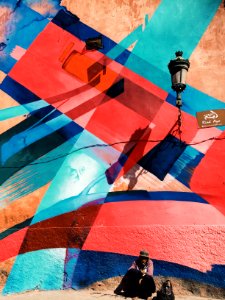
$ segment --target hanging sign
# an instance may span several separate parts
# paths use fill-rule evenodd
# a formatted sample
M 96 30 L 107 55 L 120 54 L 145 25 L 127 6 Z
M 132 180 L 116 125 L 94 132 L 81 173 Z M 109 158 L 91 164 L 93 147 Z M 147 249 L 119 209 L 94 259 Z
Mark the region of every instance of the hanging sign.
M 212 127 L 221 126 L 225 125 L 225 109 L 214 109 L 216 110 L 211 110 L 207 111 L 197 112 L 196 115 L 198 123 L 199 128 Z

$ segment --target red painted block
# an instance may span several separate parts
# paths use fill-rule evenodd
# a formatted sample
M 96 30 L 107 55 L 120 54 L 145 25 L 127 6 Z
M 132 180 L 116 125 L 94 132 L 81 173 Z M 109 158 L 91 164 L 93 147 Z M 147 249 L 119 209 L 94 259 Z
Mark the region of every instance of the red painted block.
M 125 67 L 124 66 L 120 73 L 124 78 L 128 78 L 131 81 L 135 83 L 136 85 L 140 86 L 146 90 L 147 91 L 154 95 L 154 96 L 164 100 L 167 98 L 168 94 L 169 93 L 165 91 L 159 87 L 148 80 L 133 72 L 129 69 Z M 142 100 L 141 98 L 140 101 Z M 140 103 L 141 105 L 141 102 Z
M 203 225 L 199 226 L 193 225 L 167 225 L 167 226 L 158 224 L 146 225 L 135 225 L 135 224 L 124 226 L 119 225 L 113 226 L 106 226 L 98 224 L 100 226 L 93 226 L 85 243 L 82 250 L 88 250 L 118 253 L 137 256 L 140 250 L 144 248 L 149 250 L 151 258 L 179 264 L 204 272 L 211 270 L 212 265 L 221 264 L 223 265 L 225 260 L 225 225 Z M 133 210 L 132 219 L 135 212 Z
M 131 147 L 135 145 L 135 140 L 141 139 L 141 135 L 144 135 L 145 130 L 147 130 L 149 124 L 149 120 L 143 117 L 114 99 L 113 99 L 98 107 L 86 127 L 86 129 L 94 134 L 107 143 L 110 144 L 119 143 L 112 146 L 122 152 L 127 142 L 129 145 L 125 152 L 129 151 Z
M 191 179 L 190 186 L 192 190 L 218 209 L 221 212 L 225 215 L 225 157 L 225 153 L 223 149 L 225 149 L 225 132 L 223 132 L 218 138 L 222 140 L 216 140 L 208 150 L 198 166 L 197 166 Z
M 19 253 L 20 248 L 28 229 L 28 227 L 26 227 L 12 234 L 1 240 L 0 241 L 0 250 L 1 248 L 0 255 L 0 261 L 4 261 L 10 258 L 18 255 Z
M 20 254 L 32 251 L 36 251 L 41 249 L 60 248 L 81 248 L 94 222 L 100 208 L 102 204 L 96 204 L 94 205 L 85 205 L 75 211 L 70 212 L 39 222 L 30 226 L 27 232 L 19 252 Z
M 202 203 L 181 201 L 165 200 L 150 201 L 140 200 L 136 201 L 131 201 L 106 203 L 102 206 L 94 222 L 93 226 L 104 226 L 108 227 L 113 226 L 121 226 L 125 227 L 130 226 L 136 226 L 145 225 L 147 226 L 155 224 L 166 225 L 191 225 L 195 224 L 202 225 L 225 225 L 225 216 L 210 205 Z
M 153 148 L 162 140 L 168 135 L 176 122 L 177 113 L 174 107 L 165 101 L 160 108 L 158 112 L 152 122 L 155 126 L 150 130 L 145 133 L 142 138 L 143 142 L 136 143 L 136 146 L 132 152 L 123 168 L 120 173 L 118 177 L 122 176 L 128 172 L 139 160 Z
M 74 89 L 74 88 L 79 87 L 84 84 L 79 79 L 72 76 L 66 72 L 62 68 L 61 56 L 66 47 L 72 43 L 74 43 L 75 50 L 81 50 L 83 46 L 82 42 L 66 31 L 64 31 L 53 23 L 49 23 L 40 35 L 39 35 L 28 49 L 25 54 L 17 63 L 10 72 L 8 75 L 37 95 L 41 98 L 44 99 L 64 93 Z
M 121 65 L 96 51 L 88 52 L 84 52 L 84 43 L 71 34 L 50 22 L 43 31 L 35 40 L 26 52 L 10 72 L 9 76 L 49 103 L 57 107 L 60 105 L 59 110 L 74 118 L 80 117 L 80 113 L 70 111 L 82 103 L 83 93 L 89 93 L 89 100 L 97 96 L 96 91 L 102 93 L 109 89 L 113 83 L 123 77 L 125 78 L 125 92 L 119 100 L 132 109 L 146 117 L 155 115 L 167 95 L 165 91 Z M 102 101 L 92 101 L 90 109 L 93 109 L 93 105 L 99 106 Z M 85 114 L 87 110 L 79 107 L 80 112 Z M 151 111 L 148 113 L 148 108 L 151 101 Z M 68 104 L 70 97 L 72 101 Z
M 145 248 L 149 249 L 152 258 L 162 260 L 173 262 L 203 271 L 211 270 L 211 264 L 223 264 L 225 257 L 225 217 L 211 205 L 200 203 L 171 201 L 140 201 L 136 201 L 107 203 L 102 206 L 85 242 L 82 249 L 86 250 L 101 251 L 126 254 L 131 255 L 137 255 L 140 249 Z M 205 236 L 207 236 L 209 243 L 205 243 Z
M 84 53 L 80 53 L 74 50 L 69 56 L 64 63 L 62 67 L 65 71 L 76 77 L 80 79 L 84 82 L 94 86 L 99 91 L 103 92 L 110 88 L 116 81 L 118 77 L 118 73 L 111 70 L 107 65 L 100 62 L 94 60 L 88 56 Z M 96 81 L 93 83 L 94 79 Z M 98 81 L 95 79 L 99 79 Z

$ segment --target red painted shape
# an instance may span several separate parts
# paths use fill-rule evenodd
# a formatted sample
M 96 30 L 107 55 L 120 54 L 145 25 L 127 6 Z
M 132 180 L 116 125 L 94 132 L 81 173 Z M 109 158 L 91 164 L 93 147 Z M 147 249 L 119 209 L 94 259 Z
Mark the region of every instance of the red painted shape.
M 149 124 L 149 120 L 148 120 L 122 104 L 117 101 L 113 99 L 105 103 L 98 107 L 86 127 L 86 129 L 94 134 L 104 141 L 109 144 L 120 142 L 123 143 L 114 145 L 114 147 L 122 152 L 126 142 L 132 140 L 133 140 L 134 136 L 137 137 L 137 131 L 142 131 L 143 135 Z M 131 142 L 130 148 L 135 144 L 133 141 L 133 145 Z M 138 139 L 140 138 L 140 134 L 138 134 Z M 126 152 L 129 150 L 128 148 Z
M 93 226 L 85 243 L 82 249 L 87 250 L 100 251 L 125 254 L 130 255 L 138 255 L 139 251 L 144 248 L 149 250 L 150 256 L 154 259 L 162 260 L 179 264 L 190 267 L 203 272 L 211 269 L 213 264 L 224 265 L 225 257 L 225 225 L 218 226 L 206 225 L 199 226 L 193 225 L 158 225 L 160 224 L 144 225 L 129 224 L 126 226 L 103 226 Z M 131 219 L 136 213 L 134 210 Z
M 215 127 L 208 127 L 210 128 L 206 128 L 198 129 L 195 136 L 194 137 L 190 142 L 192 145 L 192 147 L 196 149 L 200 152 L 205 154 L 214 142 L 213 138 L 217 138 L 221 133 L 221 132 L 222 131 Z M 206 141 L 201 143 L 198 143 L 202 141 Z
M 26 53 L 18 62 L 9 73 L 9 76 L 16 80 L 41 98 L 44 99 L 70 91 L 84 84 L 79 79 L 69 74 L 62 69 L 62 63 L 60 60 L 61 55 L 67 46 L 73 41 L 77 51 L 82 49 L 83 43 L 71 34 L 61 29 L 56 25 L 50 22 L 39 36 L 35 40 L 26 52 Z
M 111 98 L 104 96 L 105 91 L 116 81 L 123 77 L 125 78 L 125 92 L 120 101 L 140 114 L 150 119 L 155 114 L 166 97 L 167 93 L 150 82 L 103 55 L 97 51 L 87 52 L 82 51 L 84 47 L 84 43 L 66 31 L 57 26 L 53 23 L 49 23 L 43 31 L 35 40 L 23 56 L 13 68 L 8 75 L 30 90 L 41 98 L 52 104 L 64 113 L 75 119 L 88 112 L 102 103 L 100 100 L 96 101 L 95 97 L 103 98 L 105 102 Z M 149 105 L 150 100 L 152 102 L 151 109 Z M 103 96 L 98 94 L 103 92 Z M 79 113 L 76 111 L 78 107 Z
M 60 215 L 35 224 L 30 226 L 25 237 L 21 247 L 19 254 L 37 250 L 51 248 L 81 248 L 93 224 L 101 206 L 101 204 L 89 204 L 82 207 L 75 211 Z
M 196 168 L 191 179 L 190 184 L 192 191 L 196 193 L 218 209 L 221 212 L 225 215 L 225 153 L 224 151 L 225 147 L 225 131 L 218 137 L 222 140 L 216 140 L 210 148 L 206 153 L 204 157 Z
M 115 82 L 118 77 L 118 73 L 117 73 L 113 71 L 106 65 L 94 60 L 88 56 L 83 53 L 78 53 L 80 52 L 73 51 L 63 64 L 62 67 L 64 70 L 80 79 L 84 82 L 86 83 L 90 82 L 96 78 L 99 77 L 99 82 L 98 82 L 94 85 L 96 89 L 103 92 L 110 88 L 113 83 Z
M 129 80 L 133 82 L 137 85 L 143 88 L 147 91 L 151 93 L 156 97 L 164 100 L 167 98 L 168 94 L 169 93 L 165 91 L 156 85 L 146 79 L 142 77 L 136 73 L 133 72 L 129 69 L 125 67 L 124 66 L 120 73 L 124 78 L 128 78 Z M 143 99 L 139 99 L 140 101 Z
M 100 93 L 93 97 L 90 96 L 88 100 L 86 99 L 80 104 L 66 112 L 66 115 L 73 120 L 75 120 L 86 113 L 91 111 L 100 105 L 110 100 L 111 98 L 103 93 Z M 66 108 L 67 105 L 65 105 L 61 110 L 63 113 Z
M 136 81 L 131 81 L 130 79 L 126 78 L 124 81 L 124 92 L 122 93 L 118 96 L 116 98 L 119 102 L 125 105 L 135 111 L 136 113 L 141 115 L 149 120 L 150 123 L 158 112 L 160 108 L 164 101 L 164 99 L 161 94 L 160 96 L 156 93 L 154 86 L 152 92 L 150 92 L 144 88 L 140 85 L 137 84 Z M 130 71 L 129 75 L 130 73 L 132 80 L 135 80 L 134 76 L 132 76 Z
M 142 139 L 146 142 L 143 143 L 137 143 L 136 147 L 135 147 L 121 171 L 118 177 L 122 176 L 128 172 L 139 160 L 153 148 L 162 140 L 167 136 L 173 127 L 176 122 L 177 116 L 177 112 L 171 104 L 164 102 L 160 108 L 154 119 L 153 118 L 152 123 L 155 124 L 154 128 L 150 131 L 146 132 Z M 166 119 L 167 126 L 165 126 L 165 121 Z
M 102 206 L 94 222 L 93 226 L 125 226 L 135 226 L 144 225 L 148 226 L 153 224 L 168 225 L 191 225 L 195 224 L 202 225 L 225 225 L 225 216 L 215 209 L 213 206 L 206 204 L 194 202 L 176 201 L 168 200 L 158 201 L 142 201 L 126 201 L 106 203 Z
M 109 58 L 103 54 L 97 51 L 92 51 L 86 53 L 87 56 L 97 62 L 101 62 L 102 64 L 106 64 L 110 69 L 118 74 L 120 74 L 123 78 L 128 79 L 132 82 L 136 84 L 138 86 L 144 89 L 148 92 L 152 94 L 157 98 L 164 100 L 168 97 L 168 93 L 159 87 L 148 80 L 135 73 L 129 69 L 115 61 Z
M 107 203 L 102 206 L 96 219 L 84 244 L 82 250 L 88 250 L 101 251 L 133 255 L 137 255 L 140 249 L 145 248 L 149 249 L 152 258 L 176 263 L 194 268 L 203 271 L 210 270 L 212 264 L 223 264 L 225 260 L 225 217 L 212 206 L 207 204 L 190 202 L 166 201 L 146 201 L 136 201 Z M 207 236 L 208 244 L 205 243 L 205 236 Z
M 20 248 L 24 238 L 27 232 L 28 227 L 26 227 L 12 234 L 1 240 L 0 241 L 0 250 L 1 248 L 0 255 L 0 261 L 4 261 L 10 258 L 18 255 L 19 253 Z

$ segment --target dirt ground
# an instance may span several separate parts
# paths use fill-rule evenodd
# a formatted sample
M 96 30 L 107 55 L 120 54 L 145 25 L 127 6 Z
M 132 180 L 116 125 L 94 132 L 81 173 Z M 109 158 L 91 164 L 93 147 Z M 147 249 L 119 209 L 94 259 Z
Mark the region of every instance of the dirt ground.
M 108 290 L 102 291 L 96 291 L 89 289 L 84 289 L 86 290 L 81 290 L 77 291 L 73 290 L 57 291 L 37 291 L 25 293 L 24 294 L 4 296 L 0 296 L 0 300 L 55 300 L 124 300 L 129 300 L 132 298 L 125 298 L 121 296 L 115 295 L 111 290 L 107 291 Z M 216 298 L 203 297 L 193 296 L 176 296 L 176 300 L 216 300 Z
M 67 300 L 129 300 L 132 298 L 126 298 L 122 296 L 116 295 L 113 292 L 119 283 L 122 277 L 115 277 L 103 281 L 97 282 L 93 284 L 87 288 L 78 290 L 68 289 L 70 290 L 50 291 L 33 291 L 20 294 L 4 296 L 0 295 L 0 300 Z M 204 285 L 195 281 L 178 279 L 176 278 L 169 278 L 172 282 L 176 300 L 212 300 L 225 299 L 225 290 L 208 285 Z M 159 289 L 163 280 L 168 279 L 164 277 L 155 277 L 155 279 L 157 290 Z

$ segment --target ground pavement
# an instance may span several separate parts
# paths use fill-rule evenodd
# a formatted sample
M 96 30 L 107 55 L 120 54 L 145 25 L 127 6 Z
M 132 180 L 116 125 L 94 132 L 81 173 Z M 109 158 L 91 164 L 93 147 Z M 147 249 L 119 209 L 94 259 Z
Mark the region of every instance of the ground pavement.
M 129 300 L 132 298 L 127 298 L 113 294 L 113 291 L 109 290 L 99 291 L 94 291 L 90 289 L 85 289 L 83 290 L 78 290 L 80 291 L 73 290 L 51 291 L 37 291 L 20 294 L 4 296 L 0 295 L 0 300 Z M 176 296 L 176 300 L 217 300 L 219 299 L 206 297 L 191 296 Z

